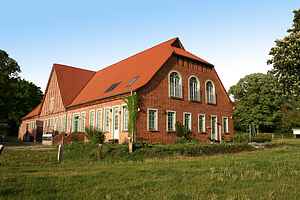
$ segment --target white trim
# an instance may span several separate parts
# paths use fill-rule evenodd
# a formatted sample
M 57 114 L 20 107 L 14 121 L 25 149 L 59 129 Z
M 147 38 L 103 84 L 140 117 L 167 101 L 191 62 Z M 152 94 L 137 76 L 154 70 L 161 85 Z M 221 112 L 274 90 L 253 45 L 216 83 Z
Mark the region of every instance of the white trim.
M 222 132 L 225 133 L 229 133 L 229 117 L 225 116 L 222 116 Z M 226 130 L 224 130 L 224 119 L 227 119 Z
M 217 115 L 210 115 L 210 123 L 211 129 L 210 133 L 211 131 L 210 135 L 212 139 L 212 126 L 213 128 L 212 123 L 212 117 L 216 117 L 216 128 L 215 126 L 216 134 L 214 140 L 217 140 L 218 138 L 218 119 Z
M 201 133 L 206 132 L 206 115 L 203 113 L 199 113 L 198 116 L 198 133 Z M 199 122 L 200 116 L 203 116 L 204 117 L 204 121 L 202 122 L 203 124 L 202 125 L 204 129 L 204 131 L 200 130 Z
M 176 131 L 176 125 L 175 127 L 176 121 L 176 111 L 171 110 L 167 110 L 166 113 L 166 131 L 168 132 L 172 132 Z M 174 113 L 174 117 L 172 130 L 168 130 L 168 115 L 169 111 L 170 113 Z
M 101 131 L 103 130 L 103 126 L 101 126 L 101 123 L 103 125 L 103 108 L 97 108 L 95 111 L 95 129 Z M 99 122 L 98 116 L 98 112 L 101 111 L 101 122 L 99 125 L 98 121 Z
M 112 111 L 111 118 L 112 116 L 111 124 L 111 128 L 113 139 L 119 139 L 120 137 L 120 112 L 119 114 L 120 110 L 120 105 L 115 105 L 117 106 L 113 106 L 111 107 Z M 115 129 L 115 109 L 119 109 L 117 110 L 118 120 L 118 127 L 119 128 Z M 118 132 L 118 138 L 115 138 L 115 133 L 116 129 Z
M 175 70 L 171 70 L 168 75 L 168 96 L 171 97 L 179 98 L 183 98 L 183 84 L 182 84 L 183 82 L 181 74 L 177 71 Z M 180 78 L 180 95 L 179 97 L 173 96 L 171 96 L 170 87 L 170 76 L 172 72 L 173 74 L 173 72 L 177 73 Z
M 75 116 L 78 116 L 79 117 L 78 120 L 79 120 L 78 123 L 78 130 L 76 131 L 79 131 L 80 130 L 80 112 L 75 112 L 77 113 L 72 113 L 71 116 L 71 126 L 70 130 L 71 128 L 71 133 L 75 132 L 74 131 L 74 123 L 75 121 L 74 122 Z M 51 121 L 50 119 L 50 123 L 51 125 Z
M 188 100 L 191 101 L 190 94 L 190 79 L 192 78 L 196 78 L 196 79 L 198 86 L 197 90 L 198 92 L 198 96 L 196 100 L 192 100 L 195 101 L 199 101 L 200 103 L 201 99 L 201 97 L 200 90 L 201 92 L 200 87 L 201 87 L 199 79 L 196 75 L 191 75 L 190 77 L 189 75 L 188 82 Z
M 89 128 L 94 129 L 95 129 L 95 109 L 93 109 L 89 111 Z M 92 111 L 94 113 L 93 116 L 93 120 L 91 123 L 91 115 Z
M 190 116 L 190 121 L 189 124 L 190 122 L 189 127 L 191 132 L 192 130 L 192 113 L 188 112 L 183 112 L 183 124 L 185 127 L 185 114 L 189 114 Z
M 104 110 L 103 117 L 104 115 L 103 126 L 103 131 L 106 132 L 110 132 L 111 130 L 111 122 L 112 120 L 110 118 L 112 114 L 112 107 L 104 107 L 103 110 Z M 108 121 L 109 119 L 108 128 L 106 125 L 106 121 L 107 117 L 106 113 L 107 115 L 106 111 L 109 110 Z
M 82 111 L 80 114 L 80 128 L 81 132 L 85 132 L 86 124 L 86 111 Z M 84 119 L 83 117 L 84 114 Z M 82 126 L 83 124 L 83 128 Z
M 207 94 L 207 83 L 210 82 L 211 82 L 213 86 L 213 90 L 214 100 L 212 103 L 210 102 L 209 104 L 216 104 L 216 94 L 215 85 L 213 81 L 209 79 L 205 81 L 205 101 L 207 105 L 208 103 Z
M 158 131 L 159 130 L 158 127 L 158 109 L 154 108 L 147 108 L 147 130 L 150 131 Z M 155 111 L 156 114 L 155 117 L 156 118 L 154 122 L 155 122 L 154 126 L 155 124 L 155 129 L 153 130 L 149 130 L 149 111 L 151 110 Z
M 128 120 L 126 121 L 129 121 L 129 113 L 127 104 L 121 104 L 121 120 L 122 124 L 121 122 L 122 127 L 121 128 L 122 132 L 128 132 L 128 122 L 127 125 L 127 129 L 124 128 L 124 124 L 125 126 L 124 121 L 125 123 L 124 116 L 124 109 L 126 106 L 127 112 L 127 116 Z

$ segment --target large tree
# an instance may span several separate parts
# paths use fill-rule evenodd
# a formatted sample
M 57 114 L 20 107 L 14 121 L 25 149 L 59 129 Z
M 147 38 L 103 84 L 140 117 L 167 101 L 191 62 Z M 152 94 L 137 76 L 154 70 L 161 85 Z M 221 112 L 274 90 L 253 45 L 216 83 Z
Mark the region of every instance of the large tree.
M 235 125 L 236 129 L 243 131 L 248 130 L 249 125 L 254 125 L 262 131 L 273 131 L 279 126 L 278 124 L 280 121 L 281 116 L 280 109 L 281 101 L 280 92 L 276 88 L 277 83 L 273 76 L 270 74 L 255 73 L 245 76 L 244 78 L 240 79 L 238 83 L 230 88 L 229 94 L 233 96 L 236 105 L 234 112 Z
M 284 95 L 289 98 L 292 97 L 300 97 L 300 9 L 294 11 L 294 16 L 292 28 L 288 29 L 288 34 L 283 38 L 275 41 L 275 47 L 273 47 L 269 53 L 271 57 L 268 61 L 268 64 L 272 64 L 273 66 L 272 72 L 276 78 L 279 83 Z
M 39 87 L 38 87 L 32 83 L 22 79 L 20 79 L 19 74 L 21 72 L 20 68 L 18 64 L 14 59 L 10 58 L 8 54 L 4 51 L 0 49 L 0 126 L 0 134 L 3 133 L 3 124 L 8 124 L 8 133 L 13 134 L 17 134 L 17 130 L 21 117 L 25 115 L 28 112 L 41 101 L 42 97 L 42 93 Z

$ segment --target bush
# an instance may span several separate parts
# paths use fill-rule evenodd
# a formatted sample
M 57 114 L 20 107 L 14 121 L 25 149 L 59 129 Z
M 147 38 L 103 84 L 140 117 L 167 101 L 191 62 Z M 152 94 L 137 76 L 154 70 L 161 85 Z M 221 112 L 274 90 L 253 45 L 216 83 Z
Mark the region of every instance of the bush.
M 233 140 L 234 143 L 248 143 L 249 141 L 249 135 L 246 133 L 238 133 L 234 135 Z
M 178 120 L 175 125 L 176 132 L 176 136 L 180 138 L 184 138 L 186 140 L 190 141 L 192 139 L 191 135 L 192 135 L 190 130 L 186 127 L 182 125 Z
M 101 131 L 94 129 L 86 128 L 86 134 L 90 142 L 94 144 L 103 144 L 105 140 L 105 133 Z
M 254 137 L 252 139 L 253 142 L 262 143 L 267 142 L 271 142 L 272 140 L 272 134 L 266 134 L 266 133 L 264 134 L 260 133 L 262 134 L 258 134 Z

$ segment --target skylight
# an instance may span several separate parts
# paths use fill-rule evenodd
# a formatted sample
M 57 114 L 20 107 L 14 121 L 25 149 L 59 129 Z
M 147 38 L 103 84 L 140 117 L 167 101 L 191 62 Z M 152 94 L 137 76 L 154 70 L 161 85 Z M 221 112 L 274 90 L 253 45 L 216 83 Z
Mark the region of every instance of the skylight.
M 138 80 L 139 76 L 134 76 L 133 78 L 128 81 L 128 87 L 129 87 L 133 84 Z
M 113 91 L 121 82 L 122 81 L 115 83 L 114 83 L 109 87 L 105 90 L 105 93 Z

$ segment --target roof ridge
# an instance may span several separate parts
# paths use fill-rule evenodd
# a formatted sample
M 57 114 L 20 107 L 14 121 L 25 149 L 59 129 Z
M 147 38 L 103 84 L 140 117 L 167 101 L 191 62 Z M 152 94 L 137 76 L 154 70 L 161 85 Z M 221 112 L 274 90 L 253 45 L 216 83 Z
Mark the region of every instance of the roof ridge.
M 57 67 L 55 66 L 60 67 L 71 68 L 79 70 L 84 70 L 85 71 L 92 72 L 96 73 L 98 71 L 94 71 L 92 70 L 86 69 L 79 67 L 72 66 L 58 63 L 54 63 L 53 66 L 53 67 Z

